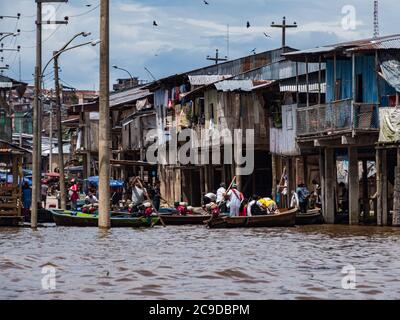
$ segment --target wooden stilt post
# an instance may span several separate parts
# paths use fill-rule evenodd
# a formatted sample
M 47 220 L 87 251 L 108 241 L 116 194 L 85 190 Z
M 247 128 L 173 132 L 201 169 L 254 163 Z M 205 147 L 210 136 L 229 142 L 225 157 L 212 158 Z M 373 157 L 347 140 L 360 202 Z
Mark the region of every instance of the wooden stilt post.
M 272 174 L 272 195 L 273 199 L 276 199 L 277 191 L 277 160 L 276 155 L 272 154 L 271 156 L 272 166 L 271 164 Z
M 321 190 L 321 199 L 322 211 L 325 212 L 326 210 L 325 203 L 326 205 L 325 193 L 326 195 L 325 188 L 326 188 L 325 183 L 326 179 L 325 178 L 325 151 L 322 149 L 320 149 L 319 159 L 320 179 L 319 184 L 320 182 Z
M 392 225 L 395 226 L 400 226 L 400 146 L 398 146 L 397 149 L 397 165 L 395 171 L 395 176 L 394 195 L 393 218 Z
M 376 212 L 377 224 L 378 226 L 382 226 L 382 150 L 377 148 L 376 153 L 376 172 L 377 170 L 376 176 L 377 196 L 377 208 Z
M 388 199 L 388 191 L 387 162 L 387 150 L 382 150 L 382 225 L 387 227 L 388 223 L 388 203 L 387 205 Z
M 326 223 L 330 224 L 334 224 L 335 216 L 335 199 L 334 195 L 335 189 L 334 170 L 335 172 L 334 163 L 334 153 L 332 148 L 325 148 L 325 189 L 324 187 L 325 194 L 324 219 Z
M 359 177 L 358 154 L 357 148 L 353 147 L 348 147 L 349 165 L 349 224 L 354 225 L 360 224 L 359 223 Z
M 367 160 L 363 160 L 362 165 L 363 163 L 363 175 L 362 179 L 363 189 L 363 205 L 364 223 L 368 221 L 367 220 L 369 217 L 370 212 L 369 197 L 368 178 L 368 165 Z

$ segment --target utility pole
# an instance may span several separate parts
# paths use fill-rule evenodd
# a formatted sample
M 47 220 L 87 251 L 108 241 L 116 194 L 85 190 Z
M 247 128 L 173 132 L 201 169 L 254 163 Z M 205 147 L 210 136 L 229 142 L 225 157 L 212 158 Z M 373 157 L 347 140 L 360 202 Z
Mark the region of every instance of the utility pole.
M 40 199 L 41 167 L 40 169 L 41 149 L 41 112 L 40 99 L 41 89 L 42 67 L 42 23 L 43 25 L 42 16 L 42 3 L 51 2 L 68 2 L 68 0 L 36 0 L 37 7 L 36 20 L 36 55 L 35 78 L 34 103 L 33 108 L 33 142 L 32 165 L 32 193 L 31 216 L 31 228 L 37 228 L 38 207 Z M 60 22 L 47 21 L 46 24 L 59 24 Z M 61 23 L 67 23 L 65 21 Z
M 219 55 L 219 51 L 220 50 L 216 49 L 216 54 L 215 58 L 213 57 L 207 56 L 206 60 L 214 61 L 216 65 L 218 65 L 220 61 L 226 61 L 228 60 L 226 56 L 225 58 L 220 58 Z
M 277 28 L 281 28 L 282 30 L 282 48 L 285 48 L 286 46 L 286 29 L 289 28 L 297 28 L 298 26 L 296 22 L 294 22 L 291 26 L 290 24 L 286 24 L 286 17 L 283 17 L 283 19 L 282 24 L 275 24 L 275 22 L 272 22 L 271 27 Z
M 50 120 L 49 137 L 50 142 L 49 161 L 49 172 L 52 173 L 53 171 L 52 167 L 53 159 L 53 103 L 51 99 L 50 100 L 50 107 L 49 116 Z
M 110 189 L 109 185 L 110 181 L 110 131 L 109 108 L 109 0 L 101 0 L 100 13 L 100 86 L 99 109 L 99 220 L 99 228 L 110 228 Z
M 56 102 L 56 115 L 57 127 L 58 149 L 58 162 L 60 178 L 60 205 L 62 210 L 66 210 L 66 193 L 65 183 L 64 160 L 63 146 L 62 127 L 62 118 L 61 114 L 62 108 L 62 104 L 60 95 L 61 95 L 60 89 L 59 78 L 58 55 L 57 51 L 53 52 L 54 60 L 54 72 L 55 80 Z
M 39 156 L 42 152 L 39 152 L 39 145 L 40 133 L 38 132 L 39 112 L 39 106 L 40 104 L 39 99 L 41 83 L 40 78 L 41 78 L 42 50 L 42 28 L 41 24 L 42 14 L 42 3 L 37 1 L 36 35 L 36 55 L 35 78 L 34 103 L 33 110 L 33 143 L 32 166 L 32 190 L 31 213 L 31 228 L 37 228 L 38 206 L 40 180 L 41 173 L 39 166 Z

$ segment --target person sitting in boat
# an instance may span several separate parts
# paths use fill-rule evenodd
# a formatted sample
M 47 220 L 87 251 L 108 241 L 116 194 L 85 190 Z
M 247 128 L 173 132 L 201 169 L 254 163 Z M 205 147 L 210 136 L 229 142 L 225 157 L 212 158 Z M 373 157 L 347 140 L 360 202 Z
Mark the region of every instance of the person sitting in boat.
M 144 208 L 144 215 L 145 217 L 149 217 L 153 215 L 154 211 L 154 209 L 151 203 L 150 202 L 146 202 L 143 204 Z
M 214 219 L 215 218 L 218 217 L 220 214 L 221 213 L 220 208 L 216 203 L 213 202 L 206 205 L 206 211 L 212 215 Z
M 258 205 L 264 215 L 270 215 L 278 213 L 278 207 L 275 201 L 268 197 L 264 198 L 263 198 L 257 201 L 257 207 Z
M 189 205 L 185 202 L 181 202 L 175 207 L 179 214 L 182 215 L 187 215 L 188 213 L 187 206 Z
M 85 197 L 85 204 L 82 208 L 82 212 L 84 213 L 88 213 L 93 214 L 98 210 L 98 200 L 96 196 L 94 194 L 90 193 Z
M 187 215 L 193 215 L 194 213 L 194 207 L 190 206 L 188 206 L 187 209 Z
M 212 202 L 216 202 L 217 200 L 217 195 L 214 193 L 210 193 L 212 192 L 205 194 L 203 198 L 203 205 L 205 206 L 210 203 Z
M 260 215 L 260 213 L 261 211 L 259 206 L 257 206 L 257 202 L 261 199 L 261 197 L 257 195 L 253 195 L 250 202 L 248 203 L 247 208 L 247 216 Z

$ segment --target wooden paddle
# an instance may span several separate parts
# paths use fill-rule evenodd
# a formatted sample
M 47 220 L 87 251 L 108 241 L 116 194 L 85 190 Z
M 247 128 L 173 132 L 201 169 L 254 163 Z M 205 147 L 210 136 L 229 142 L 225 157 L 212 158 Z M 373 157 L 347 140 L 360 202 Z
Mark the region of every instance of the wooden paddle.
M 147 189 L 145 193 L 147 199 L 151 204 L 155 212 L 156 212 L 159 219 L 161 223 L 165 228 L 166 226 L 161 216 L 155 207 L 152 200 L 150 198 L 147 192 Z M 139 183 L 142 189 L 145 190 L 145 189 L 142 184 L 140 179 L 137 179 L 137 180 Z

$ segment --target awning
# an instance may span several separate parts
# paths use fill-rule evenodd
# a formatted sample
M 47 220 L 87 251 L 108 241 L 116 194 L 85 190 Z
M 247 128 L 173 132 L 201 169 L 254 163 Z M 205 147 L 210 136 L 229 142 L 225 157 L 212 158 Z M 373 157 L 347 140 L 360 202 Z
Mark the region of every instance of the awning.
M 380 143 L 395 143 L 400 141 L 400 106 L 395 108 L 379 108 L 381 122 L 379 140 Z
M 392 54 L 388 53 L 382 53 L 380 56 L 381 64 L 381 68 L 382 72 L 381 75 L 391 86 L 395 88 L 397 92 L 400 92 L 400 56 L 397 54 L 396 56 Z

